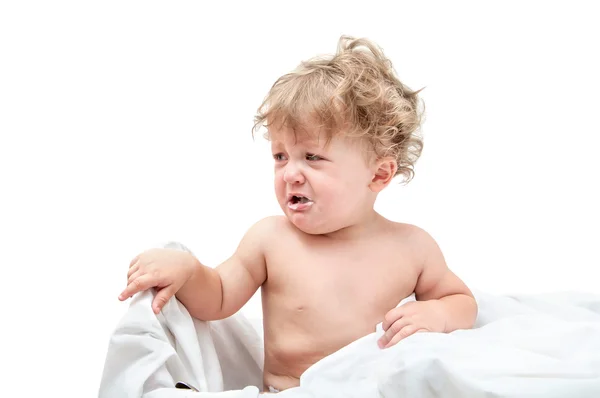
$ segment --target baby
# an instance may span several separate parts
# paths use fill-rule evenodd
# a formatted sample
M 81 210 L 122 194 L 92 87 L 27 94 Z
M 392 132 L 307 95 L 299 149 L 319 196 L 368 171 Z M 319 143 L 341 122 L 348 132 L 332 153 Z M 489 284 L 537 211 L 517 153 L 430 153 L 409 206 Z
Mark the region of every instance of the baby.
M 381 49 L 370 41 L 342 36 L 335 56 L 303 62 L 295 71 L 278 78 L 258 111 L 254 131 L 266 126 L 274 160 L 275 190 L 277 199 L 285 215 L 265 218 L 249 228 L 232 257 L 215 268 L 205 266 L 189 253 L 166 249 L 155 249 L 140 253 L 130 264 L 127 286 L 118 299 L 125 300 L 138 292 L 154 287 L 158 290 L 152 308 L 157 314 L 173 295 L 198 319 L 210 321 L 228 317 L 235 313 L 261 288 L 265 341 L 264 389 L 283 390 L 299 385 L 299 378 L 307 368 L 355 340 L 374 332 L 376 324 L 383 322 L 384 336 L 377 342 L 382 350 L 417 332 L 445 333 L 473 327 L 477 312 L 477 305 L 470 290 L 447 266 L 439 247 L 428 233 L 414 225 L 392 222 L 376 212 L 373 207 L 378 195 L 398 175 L 409 181 L 413 176 L 413 167 L 421 152 L 422 142 L 417 133 L 421 123 L 417 94 L 401 83 Z M 398 303 L 413 292 L 418 300 L 397 308 Z

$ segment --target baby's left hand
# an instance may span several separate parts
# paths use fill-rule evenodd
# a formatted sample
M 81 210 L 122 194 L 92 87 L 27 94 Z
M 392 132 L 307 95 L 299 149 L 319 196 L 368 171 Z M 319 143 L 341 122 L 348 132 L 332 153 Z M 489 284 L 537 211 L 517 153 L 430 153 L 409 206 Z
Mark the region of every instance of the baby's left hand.
M 403 339 L 417 332 L 437 332 L 442 333 L 445 329 L 445 315 L 442 303 L 438 300 L 430 300 L 426 301 L 420 301 L 410 302 L 391 310 L 385 315 L 382 326 L 385 333 L 378 341 L 379 348 L 388 348 L 394 345 Z

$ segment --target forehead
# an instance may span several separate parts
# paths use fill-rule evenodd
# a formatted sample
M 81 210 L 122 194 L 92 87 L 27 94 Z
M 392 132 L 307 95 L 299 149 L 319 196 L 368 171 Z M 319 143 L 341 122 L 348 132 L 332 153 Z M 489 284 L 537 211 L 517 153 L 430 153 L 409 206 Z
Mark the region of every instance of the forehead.
M 332 138 L 324 133 L 321 129 L 315 128 L 301 128 L 293 129 L 289 127 L 280 127 L 278 128 L 273 128 L 269 129 L 268 136 L 273 146 L 296 146 L 325 147 L 331 143 Z

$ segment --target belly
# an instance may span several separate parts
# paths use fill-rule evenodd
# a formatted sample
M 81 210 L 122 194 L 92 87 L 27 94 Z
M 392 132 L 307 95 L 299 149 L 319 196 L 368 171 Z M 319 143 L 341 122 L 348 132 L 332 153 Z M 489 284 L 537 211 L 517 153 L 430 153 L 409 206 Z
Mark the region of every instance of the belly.
M 358 339 L 374 332 L 378 323 L 382 322 L 384 315 L 413 291 L 415 278 L 407 271 L 391 273 L 387 267 L 380 267 L 377 272 L 366 266 L 325 263 L 305 258 L 301 263 L 287 263 L 279 268 L 274 267 L 261 291 L 263 306 L 265 349 L 264 383 L 280 390 L 299 385 L 299 377 L 315 363 Z M 319 278 L 313 277 L 318 272 Z
M 358 338 L 369 333 L 362 333 L 350 338 L 343 339 L 339 336 L 331 337 L 325 336 L 318 338 L 314 336 L 299 333 L 273 338 L 265 337 L 265 353 L 264 382 L 266 390 L 270 386 L 282 391 L 289 388 L 298 386 L 301 375 L 310 367 L 324 358 L 332 354 Z M 346 331 L 343 335 L 348 335 Z
M 375 331 L 376 324 L 381 322 L 387 309 L 381 308 L 367 308 L 349 303 L 342 308 L 336 308 L 334 303 L 329 305 L 292 307 L 282 306 L 265 309 L 265 355 L 264 378 L 265 387 L 271 386 L 277 389 L 282 390 L 299 385 L 299 378 L 307 369 L 320 360 L 332 354 L 354 341 Z

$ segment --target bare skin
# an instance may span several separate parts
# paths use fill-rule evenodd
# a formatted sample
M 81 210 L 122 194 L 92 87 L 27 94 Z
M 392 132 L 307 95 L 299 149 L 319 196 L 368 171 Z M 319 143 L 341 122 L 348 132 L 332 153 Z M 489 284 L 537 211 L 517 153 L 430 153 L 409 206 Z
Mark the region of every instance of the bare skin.
M 382 321 L 386 313 L 414 291 L 419 273 L 418 254 L 407 244 L 410 240 L 410 226 L 377 220 L 381 225 L 378 232 L 365 239 L 337 240 L 323 235 L 308 235 L 294 228 L 285 218 L 272 221 L 275 234 L 273 244 L 266 251 L 268 278 L 262 286 L 265 339 L 265 365 L 264 378 L 265 388 L 272 386 L 280 390 L 298 386 L 301 374 L 313 364 L 359 338 L 374 332 L 376 324 Z
M 431 236 L 417 226 L 391 222 L 375 212 L 373 207 L 377 194 L 389 184 L 397 169 L 394 159 L 384 158 L 364 162 L 360 146 L 345 138 L 335 139 L 326 147 L 312 136 L 294 138 L 284 132 L 273 135 L 276 195 L 286 216 L 264 218 L 250 228 L 231 257 L 216 268 L 204 266 L 190 254 L 166 249 L 151 250 L 133 258 L 128 274 L 128 285 L 119 298 L 123 301 L 137 292 L 153 287 L 159 290 L 152 305 L 156 313 L 174 295 L 184 304 L 192 316 L 205 321 L 227 318 L 239 310 L 262 287 L 265 353 L 264 386 L 267 392 L 269 386 L 281 391 L 299 385 L 299 378 L 310 366 L 359 338 L 374 332 L 377 324 L 383 322 L 384 336 L 377 342 L 381 348 L 387 348 L 416 332 L 446 332 L 472 327 L 476 316 L 477 306 L 469 289 L 447 266 L 439 248 Z M 418 301 L 398 308 L 397 303 L 414 292 Z M 306 200 L 300 203 L 293 198 L 302 195 Z
M 357 339 L 375 331 L 375 327 L 404 298 L 416 291 L 418 300 L 429 300 L 440 294 L 427 286 L 433 278 L 437 288 L 443 287 L 447 294 L 470 294 L 469 290 L 446 266 L 437 246 L 425 232 L 415 226 L 390 222 L 374 212 L 369 224 L 356 234 L 338 235 L 313 235 L 302 232 L 284 217 L 273 217 L 260 221 L 245 238 L 254 241 L 253 245 L 240 244 L 238 258 L 265 260 L 242 263 L 230 262 L 217 267 L 229 301 L 224 307 L 225 311 L 212 318 L 221 318 L 237 311 L 258 288 L 262 287 L 265 350 L 264 385 L 266 391 L 271 386 L 281 391 L 299 385 L 299 379 L 303 372 L 315 363 Z M 240 263 L 248 271 L 244 274 L 233 271 Z M 197 314 L 201 318 L 206 318 L 205 314 Z M 256 244 L 259 240 L 268 244 Z

